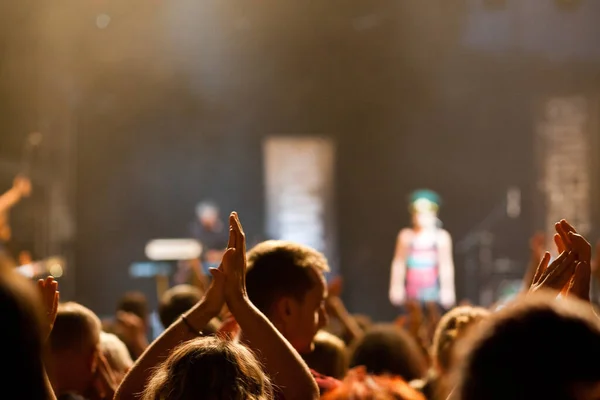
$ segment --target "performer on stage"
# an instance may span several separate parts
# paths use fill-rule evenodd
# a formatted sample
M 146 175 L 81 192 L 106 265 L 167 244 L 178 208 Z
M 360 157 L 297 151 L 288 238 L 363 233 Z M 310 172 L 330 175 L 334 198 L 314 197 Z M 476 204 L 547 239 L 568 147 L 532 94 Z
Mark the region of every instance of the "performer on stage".
M 441 228 L 441 222 L 438 218 L 440 200 L 437 194 L 429 190 L 420 190 L 413 193 L 410 200 L 410 211 L 412 215 L 413 228 L 405 228 L 398 234 L 396 247 L 392 265 L 391 280 L 389 294 L 391 303 L 397 306 L 404 306 L 407 300 L 413 300 L 421 303 L 434 302 L 440 304 L 443 308 L 448 309 L 455 305 L 456 301 L 454 278 L 454 268 L 451 236 L 447 231 Z
M 228 242 L 228 237 L 229 233 L 224 224 L 220 218 L 219 210 L 218 206 L 210 202 L 202 202 L 196 206 L 196 214 L 197 218 L 194 222 L 192 229 L 193 237 L 199 241 L 203 247 L 202 261 L 205 268 L 214 267 L 218 267 L 223 255 Z

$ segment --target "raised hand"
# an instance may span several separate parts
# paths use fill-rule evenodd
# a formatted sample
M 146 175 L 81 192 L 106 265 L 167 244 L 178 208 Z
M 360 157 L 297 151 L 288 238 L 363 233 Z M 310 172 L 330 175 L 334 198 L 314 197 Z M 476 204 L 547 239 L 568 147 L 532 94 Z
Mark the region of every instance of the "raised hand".
M 532 258 L 536 260 L 540 260 L 542 258 L 545 251 L 546 237 L 545 233 L 541 232 L 536 232 L 530 240 L 530 249 L 532 254 Z
M 45 279 L 38 280 L 38 288 L 40 292 L 44 308 L 46 319 L 46 323 L 43 328 L 43 336 L 44 340 L 47 340 L 53 328 L 56 317 L 60 294 L 58 290 L 58 281 L 57 283 L 51 275 Z
M 546 252 L 539 264 L 532 283 L 529 289 L 529 293 L 533 293 L 542 290 L 548 289 L 561 292 L 570 283 L 577 266 L 576 255 L 570 251 L 564 252 L 550 264 L 550 253 Z
M 336 277 L 332 279 L 328 286 L 328 296 L 333 297 L 340 297 L 343 289 L 343 280 L 340 276 L 336 276 Z
M 589 263 L 585 262 L 578 262 L 573 276 L 571 280 L 568 288 L 566 292 L 568 296 L 571 295 L 575 296 L 587 302 L 590 302 L 591 271 L 591 267 Z
M 32 189 L 32 185 L 30 180 L 26 177 L 22 176 L 17 176 L 14 181 L 13 184 L 13 188 L 18 192 L 20 196 L 24 197 L 28 197 L 31 193 Z
M 557 233 L 555 236 L 555 242 L 560 253 L 561 252 L 572 250 L 576 255 L 578 261 L 587 262 L 591 264 L 591 255 L 592 251 L 590 243 L 578 233 L 574 227 L 565 220 L 562 220 L 555 225 Z
M 225 279 L 225 297 L 227 302 L 234 301 L 247 298 L 245 282 L 246 266 L 246 240 L 241 223 L 236 212 L 232 212 L 229 219 L 230 226 L 228 247 L 223 258 L 222 266 L 212 276 L 224 274 Z

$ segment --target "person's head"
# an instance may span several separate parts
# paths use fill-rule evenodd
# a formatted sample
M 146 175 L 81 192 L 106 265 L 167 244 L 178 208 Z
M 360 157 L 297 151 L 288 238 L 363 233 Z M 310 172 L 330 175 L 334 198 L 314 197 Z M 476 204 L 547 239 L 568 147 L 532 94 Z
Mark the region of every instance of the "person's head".
M 2 310 L 2 326 L 0 330 L 0 342 L 4 344 L 2 352 L 3 371 L 0 377 L 0 383 L 5 391 L 12 387 L 17 391 L 19 398 L 40 400 L 49 398 L 44 379 L 42 326 L 44 322 L 41 300 L 31 282 L 19 275 L 0 261 L 0 302 Z
M 348 357 L 346 345 L 340 338 L 328 332 L 321 330 L 316 335 L 314 341 L 314 348 L 312 352 L 303 355 L 303 359 L 311 369 L 315 370 L 324 375 L 332 377 L 337 379 L 341 379 L 345 376 L 348 369 Z
M 202 299 L 203 294 L 201 290 L 193 285 L 181 284 L 171 288 L 164 293 L 160 300 L 158 311 L 160 320 L 164 328 L 167 328 L 174 322 L 184 313 L 189 310 Z
M 101 324 L 99 318 L 89 309 L 79 304 L 72 302 L 68 302 L 59 305 L 56 320 L 49 339 L 50 359 L 49 375 L 52 383 L 58 393 L 66 391 L 71 391 L 81 394 L 88 389 L 96 370 L 100 348 L 100 340 Z
M 266 315 L 299 353 L 307 353 L 312 350 L 314 335 L 327 324 L 327 316 L 324 303 L 327 296 L 327 287 L 324 275 L 329 269 L 326 259 L 321 253 L 307 246 L 285 241 L 266 241 L 253 248 L 248 254 L 248 266 L 246 278 L 247 293 L 252 303 Z
M 589 304 L 573 300 L 554 300 L 555 294 L 542 294 L 529 297 L 506 307 L 483 322 L 472 340 L 465 342 L 467 355 L 456 397 L 463 400 L 496 399 L 594 400 L 599 398 L 600 375 L 600 320 L 593 313 Z
M 427 370 L 427 363 L 416 341 L 409 333 L 394 325 L 376 325 L 354 344 L 349 367 L 364 366 L 369 374 L 401 376 L 406 381 L 422 378 Z
M 102 332 L 100 334 L 100 347 L 103 354 L 110 366 L 112 370 L 117 376 L 119 382 L 123 379 L 126 374 L 133 365 L 133 361 L 128 350 L 126 345 L 115 335 L 110 333 Z
M 149 325 L 149 317 L 150 313 L 149 308 L 147 297 L 141 292 L 136 291 L 132 291 L 124 294 L 118 302 L 116 311 L 118 312 L 121 311 L 133 314 L 140 318 L 144 323 L 147 328 Z
M 460 340 L 464 338 L 470 329 L 479 322 L 489 317 L 490 313 L 487 309 L 479 307 L 461 306 L 453 309 L 444 315 L 438 324 L 435 331 L 433 340 L 432 351 L 433 364 L 438 373 L 445 374 L 453 370 L 456 363 L 456 357 L 455 346 Z
M 323 396 L 321 400 L 345 400 L 349 399 L 358 400 L 426 400 L 421 394 L 407 384 L 401 377 L 369 375 L 364 368 L 359 367 L 350 371 L 340 386 Z
M 218 206 L 214 203 L 209 201 L 199 203 L 196 207 L 196 214 L 198 219 L 201 224 L 206 226 L 211 227 L 219 223 L 219 210 Z
M 435 192 L 428 190 L 419 190 L 412 193 L 410 197 L 410 204 L 409 209 L 411 213 L 413 225 L 419 229 L 431 229 L 439 225 L 438 213 L 440 202 L 440 198 Z
M 188 399 L 203 400 L 229 399 L 234 400 L 268 400 L 273 398 L 273 392 L 271 384 L 256 358 L 244 345 L 215 337 L 202 337 L 184 343 L 172 351 L 167 359 L 157 368 L 147 384 L 141 400 L 184 400 Z

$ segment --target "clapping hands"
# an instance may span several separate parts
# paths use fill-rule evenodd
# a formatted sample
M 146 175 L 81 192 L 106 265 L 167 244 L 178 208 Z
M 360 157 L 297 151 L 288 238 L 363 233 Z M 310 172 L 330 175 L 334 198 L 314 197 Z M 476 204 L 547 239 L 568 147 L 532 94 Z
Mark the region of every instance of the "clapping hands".
M 227 247 L 221 263 L 219 267 L 210 270 L 213 280 L 209 288 L 206 293 L 204 300 L 211 310 L 218 314 L 225 303 L 229 304 L 233 301 L 243 300 L 247 298 L 245 282 L 246 266 L 246 240 L 240 220 L 236 212 L 232 212 L 229 219 L 229 239 Z
M 555 290 L 567 295 L 573 295 L 589 302 L 589 295 L 591 275 L 591 244 L 582 236 L 567 221 L 563 220 L 555 225 L 556 232 L 554 240 L 560 255 L 550 264 L 550 255 L 547 251 L 539 264 L 529 291 L 531 293 L 544 289 Z

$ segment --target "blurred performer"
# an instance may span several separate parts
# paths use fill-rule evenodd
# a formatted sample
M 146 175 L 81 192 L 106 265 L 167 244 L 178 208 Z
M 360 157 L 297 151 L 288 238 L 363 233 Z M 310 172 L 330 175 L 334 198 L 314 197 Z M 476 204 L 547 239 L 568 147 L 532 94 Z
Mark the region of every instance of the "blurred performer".
M 12 208 L 21 201 L 22 198 L 28 197 L 31 193 L 31 183 L 29 179 L 25 177 L 17 176 L 14 181 L 12 188 L 0 196 L 0 251 L 10 252 L 10 246 L 12 238 L 12 230 L 9 221 L 9 213 Z
M 218 267 L 227 246 L 229 234 L 220 218 L 220 212 L 218 207 L 212 202 L 202 202 L 196 206 L 196 219 L 193 224 L 192 231 L 193 237 L 201 243 L 203 247 L 203 251 L 201 259 L 203 266 L 205 270 L 212 267 Z
M 441 228 L 441 222 L 438 218 L 440 200 L 437 194 L 428 190 L 422 190 L 412 193 L 410 200 L 410 211 L 412 215 L 413 228 L 405 228 L 399 233 L 392 265 L 390 290 L 389 294 L 391 303 L 396 306 L 404 306 L 408 300 L 413 300 L 422 304 L 432 302 L 439 304 L 444 308 L 448 309 L 455 305 L 456 300 L 454 278 L 454 268 L 451 236 L 447 231 Z

